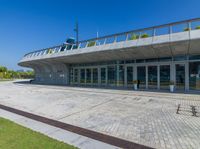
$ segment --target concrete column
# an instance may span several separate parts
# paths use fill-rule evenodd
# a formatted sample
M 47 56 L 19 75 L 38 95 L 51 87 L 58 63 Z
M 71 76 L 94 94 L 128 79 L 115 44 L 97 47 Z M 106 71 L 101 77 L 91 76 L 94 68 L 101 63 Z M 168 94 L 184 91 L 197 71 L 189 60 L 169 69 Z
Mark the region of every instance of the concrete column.
M 98 84 L 100 87 L 101 83 L 101 69 L 102 68 L 98 67 Z
M 189 63 L 188 60 L 185 64 L 185 91 L 189 91 Z
M 134 65 L 133 70 L 133 80 L 137 80 L 137 67 L 138 66 Z

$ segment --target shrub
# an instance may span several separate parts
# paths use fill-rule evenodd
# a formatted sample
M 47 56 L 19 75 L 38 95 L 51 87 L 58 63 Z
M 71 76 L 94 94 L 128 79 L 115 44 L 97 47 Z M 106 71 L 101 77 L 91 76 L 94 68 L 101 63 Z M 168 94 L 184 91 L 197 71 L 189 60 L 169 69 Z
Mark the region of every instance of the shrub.
M 141 35 L 141 38 L 145 38 L 149 37 L 149 35 L 145 33 Z
M 188 31 L 192 29 L 190 28 L 184 28 L 184 31 Z
M 94 41 L 90 41 L 87 46 L 88 47 L 90 47 L 95 46 L 96 42 Z
M 129 39 L 130 40 L 134 40 L 139 39 L 139 35 L 135 34 L 132 34 Z
M 200 26 L 196 26 L 195 30 L 196 29 L 200 29 Z

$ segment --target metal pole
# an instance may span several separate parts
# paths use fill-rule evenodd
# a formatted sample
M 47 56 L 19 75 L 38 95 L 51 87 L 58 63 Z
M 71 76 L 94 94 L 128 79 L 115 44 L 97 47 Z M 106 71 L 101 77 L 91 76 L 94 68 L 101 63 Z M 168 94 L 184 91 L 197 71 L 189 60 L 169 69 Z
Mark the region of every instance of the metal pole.
M 79 29 L 78 22 L 76 22 L 76 25 L 74 30 L 76 33 L 76 44 L 78 48 L 79 42 Z

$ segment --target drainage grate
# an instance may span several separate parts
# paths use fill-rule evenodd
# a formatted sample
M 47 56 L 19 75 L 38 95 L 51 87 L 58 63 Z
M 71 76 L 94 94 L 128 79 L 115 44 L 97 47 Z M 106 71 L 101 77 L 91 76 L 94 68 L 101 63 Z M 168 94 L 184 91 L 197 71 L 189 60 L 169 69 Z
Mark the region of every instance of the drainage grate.
M 196 108 L 197 107 L 192 105 L 184 106 L 180 104 L 179 103 L 177 109 L 176 114 L 189 115 L 193 116 L 198 117 L 197 113 L 198 113 Z

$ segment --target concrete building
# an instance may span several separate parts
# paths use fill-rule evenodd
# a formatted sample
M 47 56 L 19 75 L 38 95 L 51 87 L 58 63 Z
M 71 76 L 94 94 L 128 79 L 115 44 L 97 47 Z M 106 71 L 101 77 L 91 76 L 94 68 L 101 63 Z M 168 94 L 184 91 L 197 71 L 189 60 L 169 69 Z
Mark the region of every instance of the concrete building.
M 173 80 L 176 90 L 184 91 L 195 90 L 200 91 L 200 18 L 197 18 L 158 26 L 121 33 L 82 41 L 77 44 L 65 44 L 36 51 L 26 54 L 19 63 L 20 66 L 29 67 L 34 69 L 36 74 L 35 79 L 35 83 L 50 84 L 77 85 L 117 87 L 125 87 L 123 88 L 133 87 L 133 80 L 139 80 L 139 89 L 154 89 L 169 90 L 169 82 Z

